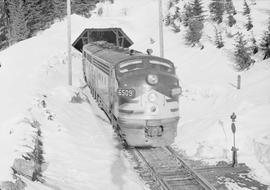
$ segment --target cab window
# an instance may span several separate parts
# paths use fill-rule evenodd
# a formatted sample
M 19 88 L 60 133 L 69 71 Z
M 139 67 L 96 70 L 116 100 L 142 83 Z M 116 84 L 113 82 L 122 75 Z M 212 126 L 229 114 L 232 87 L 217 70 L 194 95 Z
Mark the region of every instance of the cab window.
M 157 60 L 149 60 L 149 64 L 150 63 L 152 67 L 157 68 L 157 67 L 162 71 L 169 72 L 173 72 L 174 70 L 172 65 L 168 63 Z
M 143 69 L 144 67 L 142 60 L 134 60 L 136 61 L 131 61 L 122 63 L 119 65 L 119 69 L 120 73 L 124 73 L 140 69 Z

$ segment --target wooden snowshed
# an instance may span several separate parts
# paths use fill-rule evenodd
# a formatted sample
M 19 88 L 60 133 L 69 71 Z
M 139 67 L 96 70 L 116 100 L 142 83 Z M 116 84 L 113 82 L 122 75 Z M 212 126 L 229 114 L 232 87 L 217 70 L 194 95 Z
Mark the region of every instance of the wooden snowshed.
M 131 39 L 127 36 L 121 28 L 86 28 L 73 43 L 72 46 L 78 50 L 78 51 L 82 52 L 83 45 L 87 44 L 91 42 L 98 41 L 107 41 L 107 42 L 115 44 L 117 46 L 123 47 L 126 48 L 130 47 L 133 43 Z

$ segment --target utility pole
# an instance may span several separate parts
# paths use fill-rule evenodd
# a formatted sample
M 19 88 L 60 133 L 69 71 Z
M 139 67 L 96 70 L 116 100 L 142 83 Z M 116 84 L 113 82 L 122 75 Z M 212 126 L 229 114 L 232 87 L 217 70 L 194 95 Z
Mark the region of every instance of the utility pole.
M 160 50 L 160 57 L 164 57 L 164 48 L 163 33 L 163 22 L 162 7 L 162 0 L 158 0 L 159 2 L 159 34 Z
M 67 60 L 68 58 L 68 84 L 71 85 L 72 85 L 72 66 L 71 49 L 71 0 L 67 0 L 67 37 L 68 55 Z

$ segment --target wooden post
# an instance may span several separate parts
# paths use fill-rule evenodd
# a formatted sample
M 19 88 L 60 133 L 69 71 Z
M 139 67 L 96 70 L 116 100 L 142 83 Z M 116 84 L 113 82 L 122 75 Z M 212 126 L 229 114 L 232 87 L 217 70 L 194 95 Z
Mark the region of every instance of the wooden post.
M 159 0 L 159 34 L 160 50 L 160 57 L 164 57 L 164 49 L 163 34 L 163 23 L 162 8 L 162 0 Z
M 116 46 L 119 47 L 119 34 L 117 30 L 115 34 L 116 34 Z
M 71 85 L 72 85 L 72 63 L 71 58 L 72 60 L 71 55 L 71 0 L 67 0 L 67 44 L 68 48 L 67 46 L 68 54 L 68 84 Z
M 237 77 L 237 89 L 240 89 L 241 87 L 241 76 L 239 74 Z

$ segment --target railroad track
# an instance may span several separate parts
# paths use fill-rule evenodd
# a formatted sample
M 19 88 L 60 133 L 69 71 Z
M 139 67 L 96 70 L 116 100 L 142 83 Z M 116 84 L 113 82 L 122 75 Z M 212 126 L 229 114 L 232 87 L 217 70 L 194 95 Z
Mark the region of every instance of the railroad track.
M 191 168 L 188 165 L 185 161 L 181 159 L 177 153 L 170 147 L 161 147 L 159 148 L 135 148 L 129 149 L 129 151 L 138 164 L 135 168 L 138 172 L 141 178 L 149 185 L 150 189 L 157 190 L 217 190 L 209 182 L 204 179 L 201 175 Z
M 239 164 L 239 167 L 235 168 L 228 164 L 223 164 L 219 166 L 208 166 L 198 167 L 198 164 L 188 161 L 188 165 L 171 147 L 155 148 L 147 148 L 143 149 L 137 148 L 129 148 L 124 139 L 119 132 L 119 130 L 115 129 L 116 134 L 118 134 L 119 140 L 122 144 L 124 148 L 132 157 L 136 162 L 137 166 L 135 168 L 140 175 L 143 180 L 149 185 L 150 189 L 155 190 L 213 190 L 217 189 L 212 185 L 213 184 L 219 189 L 226 189 L 226 187 L 220 184 L 219 177 L 229 176 L 233 176 L 233 180 L 238 175 L 246 174 L 251 170 L 244 164 Z M 257 189 L 267 189 L 267 186 L 259 183 L 249 178 L 248 178 L 246 183 L 253 183 L 252 188 L 256 184 Z M 82 89 L 82 93 L 85 97 L 86 101 L 91 105 L 87 92 L 83 92 L 83 89 L 87 86 L 85 86 L 80 89 Z M 241 177 L 237 180 L 243 185 L 243 177 Z M 206 178 L 212 182 L 210 184 L 207 180 L 203 177 L 208 177 Z M 222 178 L 221 181 L 222 184 Z

